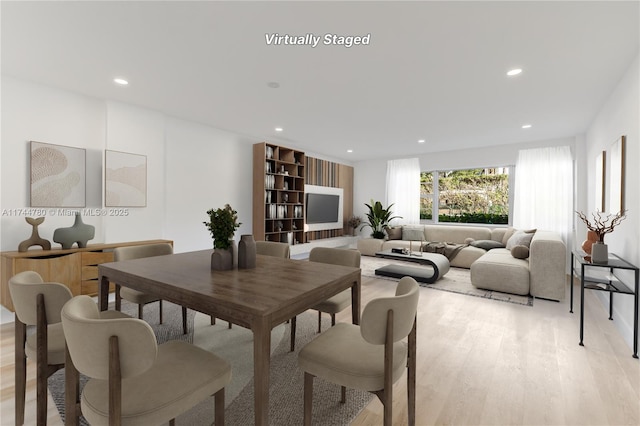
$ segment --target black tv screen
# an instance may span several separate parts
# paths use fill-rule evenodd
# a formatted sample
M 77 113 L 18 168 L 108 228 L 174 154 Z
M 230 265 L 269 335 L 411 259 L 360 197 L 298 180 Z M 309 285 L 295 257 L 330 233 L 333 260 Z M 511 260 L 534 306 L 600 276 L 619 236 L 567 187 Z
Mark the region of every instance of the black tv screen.
M 328 223 L 337 222 L 339 215 L 339 204 L 340 198 L 338 195 L 311 193 L 306 193 L 306 222 L 309 224 Z

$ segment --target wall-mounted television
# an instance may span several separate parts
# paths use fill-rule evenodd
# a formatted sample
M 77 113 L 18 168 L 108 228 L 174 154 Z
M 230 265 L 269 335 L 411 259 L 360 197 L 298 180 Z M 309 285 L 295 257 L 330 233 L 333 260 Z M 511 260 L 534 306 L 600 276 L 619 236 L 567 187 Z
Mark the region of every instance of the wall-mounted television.
M 313 231 L 335 229 L 343 229 L 343 189 L 339 188 L 310 185 L 305 185 L 305 221 L 309 231 Z

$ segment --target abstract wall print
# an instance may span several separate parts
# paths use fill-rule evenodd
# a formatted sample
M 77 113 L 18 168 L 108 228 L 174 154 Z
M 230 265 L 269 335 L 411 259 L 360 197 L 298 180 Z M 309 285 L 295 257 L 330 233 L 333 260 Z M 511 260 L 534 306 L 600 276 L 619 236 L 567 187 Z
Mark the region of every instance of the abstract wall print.
M 610 160 L 610 173 L 609 208 L 608 212 L 612 214 L 625 210 L 625 164 L 626 138 L 623 134 L 611 147 Z
M 86 164 L 86 149 L 63 146 L 32 141 L 30 142 L 31 154 L 30 158 L 31 178 L 30 207 L 66 207 L 70 208 L 85 207 L 86 193 L 86 180 L 85 176 Z
M 105 206 L 110 207 L 146 207 L 147 168 L 147 159 L 145 155 L 134 154 L 108 150 L 105 150 Z

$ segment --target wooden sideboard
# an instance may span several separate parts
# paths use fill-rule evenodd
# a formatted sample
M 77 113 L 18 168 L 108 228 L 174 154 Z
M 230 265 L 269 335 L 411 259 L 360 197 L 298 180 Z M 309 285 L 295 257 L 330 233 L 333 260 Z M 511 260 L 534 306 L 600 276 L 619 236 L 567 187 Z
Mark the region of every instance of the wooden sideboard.
M 97 295 L 98 287 L 98 265 L 104 263 L 113 261 L 113 248 L 160 243 L 167 243 L 174 245 L 172 240 L 149 240 L 130 242 L 88 245 L 84 248 L 41 250 L 37 249 L 24 252 L 13 251 L 0 253 L 1 268 L 0 275 L 0 304 L 13 312 L 14 309 L 8 286 L 9 279 L 14 275 L 24 271 L 31 270 L 39 273 L 46 282 L 59 282 L 69 287 L 73 295 Z

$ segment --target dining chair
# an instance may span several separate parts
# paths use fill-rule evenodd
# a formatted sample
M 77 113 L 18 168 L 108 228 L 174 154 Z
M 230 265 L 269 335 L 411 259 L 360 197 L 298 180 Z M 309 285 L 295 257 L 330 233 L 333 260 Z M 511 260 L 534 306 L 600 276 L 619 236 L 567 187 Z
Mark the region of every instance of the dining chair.
M 285 258 L 290 258 L 290 251 L 289 244 L 280 242 L 268 241 L 256 241 L 256 250 L 257 254 Z
M 393 385 L 402 375 L 407 367 L 408 422 L 409 426 L 415 426 L 416 337 L 416 318 L 419 295 L 418 283 L 412 277 L 403 277 L 399 282 L 394 296 L 377 298 L 370 301 L 363 310 L 360 326 L 341 322 L 323 333 L 305 346 L 298 355 L 298 365 L 304 372 L 304 425 L 311 425 L 314 377 L 319 377 L 341 386 L 341 403 L 346 402 L 346 387 L 374 393 L 384 405 L 384 426 L 392 426 Z M 403 341 L 408 336 L 408 344 Z
M 26 385 L 26 358 L 36 362 L 36 421 L 38 425 L 46 425 L 47 413 L 47 379 L 54 373 L 65 366 L 65 342 L 60 313 L 64 304 L 73 297 L 68 287 L 60 283 L 45 282 L 36 271 L 24 271 L 15 275 L 9 279 L 9 289 L 15 310 L 15 424 L 20 425 L 24 424 Z M 113 317 L 121 317 L 127 315 L 109 311 L 102 316 Z M 35 332 L 27 335 L 27 326 L 35 326 Z M 72 407 L 68 412 L 73 417 L 74 411 Z
M 315 247 L 310 252 L 308 261 L 360 268 L 360 263 L 361 255 L 359 251 L 350 249 L 321 247 Z M 351 290 L 347 289 L 335 295 L 323 302 L 311 308 L 318 311 L 318 333 L 321 333 L 321 316 L 323 312 L 331 315 L 331 325 L 334 326 L 336 322 L 335 319 L 336 314 L 350 306 L 352 301 Z M 292 320 L 292 332 L 291 351 L 294 351 L 295 343 L 294 341 L 296 322 L 294 317 Z
M 167 243 L 154 244 L 120 247 L 114 249 L 114 261 L 120 261 L 129 260 L 157 256 L 173 254 L 173 247 Z M 121 310 L 121 298 L 138 305 L 138 318 L 143 320 L 143 308 L 146 304 L 159 301 L 159 323 L 163 324 L 163 313 L 162 300 L 151 293 L 146 293 L 126 287 L 116 286 L 116 310 Z M 185 307 L 182 307 L 183 334 L 187 334 L 187 311 Z
M 71 360 L 76 370 L 89 378 L 81 393 L 81 407 L 84 418 L 92 425 L 141 425 L 169 423 L 174 426 L 176 416 L 187 411 L 214 394 L 215 426 L 224 425 L 224 390 L 231 378 L 231 367 L 228 362 L 210 352 L 183 341 L 174 340 L 158 345 L 152 328 L 144 320 L 133 318 L 101 319 L 97 305 L 90 297 L 82 295 L 73 298 L 65 304 L 62 310 L 62 324 Z

